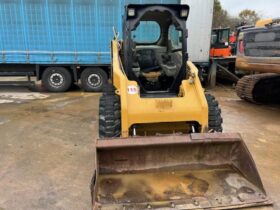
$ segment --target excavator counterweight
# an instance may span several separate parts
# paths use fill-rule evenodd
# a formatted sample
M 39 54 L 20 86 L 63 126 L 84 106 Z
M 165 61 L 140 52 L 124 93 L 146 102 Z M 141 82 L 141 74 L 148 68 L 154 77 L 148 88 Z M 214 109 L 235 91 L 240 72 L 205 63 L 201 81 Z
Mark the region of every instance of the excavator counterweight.
M 249 73 L 250 75 L 245 76 L 238 81 L 236 88 L 237 95 L 242 99 L 254 103 L 280 103 L 280 38 L 279 40 L 280 32 L 280 18 L 275 19 L 267 19 L 258 21 L 255 27 L 246 28 L 240 32 L 238 39 L 238 45 L 236 64 L 236 69 Z

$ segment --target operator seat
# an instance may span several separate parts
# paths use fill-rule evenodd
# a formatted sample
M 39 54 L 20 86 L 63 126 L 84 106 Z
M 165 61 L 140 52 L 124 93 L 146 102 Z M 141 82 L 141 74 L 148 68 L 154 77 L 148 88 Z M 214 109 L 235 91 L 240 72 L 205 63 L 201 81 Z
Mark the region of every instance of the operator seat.
M 138 59 L 141 70 L 141 72 L 145 73 L 149 73 L 151 72 L 160 70 L 160 66 L 157 60 L 155 52 L 153 49 L 143 49 L 138 51 L 139 57 Z

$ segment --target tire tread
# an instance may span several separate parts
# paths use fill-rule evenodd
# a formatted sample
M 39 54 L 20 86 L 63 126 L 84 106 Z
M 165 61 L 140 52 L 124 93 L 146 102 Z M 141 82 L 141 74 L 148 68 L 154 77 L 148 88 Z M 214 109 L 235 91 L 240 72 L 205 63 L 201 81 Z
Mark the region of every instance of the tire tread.
M 209 131 L 216 132 L 221 132 L 223 131 L 222 122 L 223 124 L 223 119 L 221 115 L 221 109 L 220 109 L 218 101 L 215 98 L 215 97 L 209 94 L 206 94 L 206 99 L 208 104 L 209 114 L 208 119 L 209 117 L 209 121 L 208 125 Z

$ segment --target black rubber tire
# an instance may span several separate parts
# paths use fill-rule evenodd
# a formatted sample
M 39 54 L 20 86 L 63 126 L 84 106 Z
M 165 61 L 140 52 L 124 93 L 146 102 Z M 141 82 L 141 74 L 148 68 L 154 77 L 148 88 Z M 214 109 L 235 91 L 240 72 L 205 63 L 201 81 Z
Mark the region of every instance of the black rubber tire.
M 82 87 L 86 92 L 101 92 L 106 84 L 108 83 L 108 76 L 106 72 L 102 69 L 98 68 L 86 68 L 82 73 L 80 78 Z
M 107 92 L 102 95 L 100 99 L 99 110 L 99 137 L 100 139 L 104 139 L 120 137 L 121 133 L 121 114 L 120 97 L 113 92 Z
M 49 67 L 45 69 L 42 75 L 42 82 L 44 87 L 50 92 L 64 92 L 70 89 L 70 88 L 73 83 L 73 78 L 70 72 L 66 68 L 60 67 Z
M 218 101 L 215 98 L 215 97 L 209 94 L 206 94 L 206 100 L 207 98 L 209 112 L 208 116 L 209 120 L 208 125 L 209 131 L 214 132 L 221 132 L 223 131 L 223 127 L 222 126 L 223 120 L 221 114 L 221 109 L 220 109 Z

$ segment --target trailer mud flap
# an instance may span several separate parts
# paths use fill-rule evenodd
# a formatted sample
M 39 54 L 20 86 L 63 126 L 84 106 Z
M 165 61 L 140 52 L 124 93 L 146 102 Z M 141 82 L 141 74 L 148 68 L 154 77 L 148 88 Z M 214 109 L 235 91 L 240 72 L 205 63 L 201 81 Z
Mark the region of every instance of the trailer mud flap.
M 266 194 L 255 164 L 247 148 L 239 134 L 193 134 L 191 135 L 167 136 L 145 137 L 138 137 L 126 139 L 106 140 L 98 141 L 96 149 L 97 160 L 96 175 L 91 187 L 92 193 L 93 209 L 103 209 L 107 210 L 126 209 L 228 209 L 268 205 L 271 203 Z

